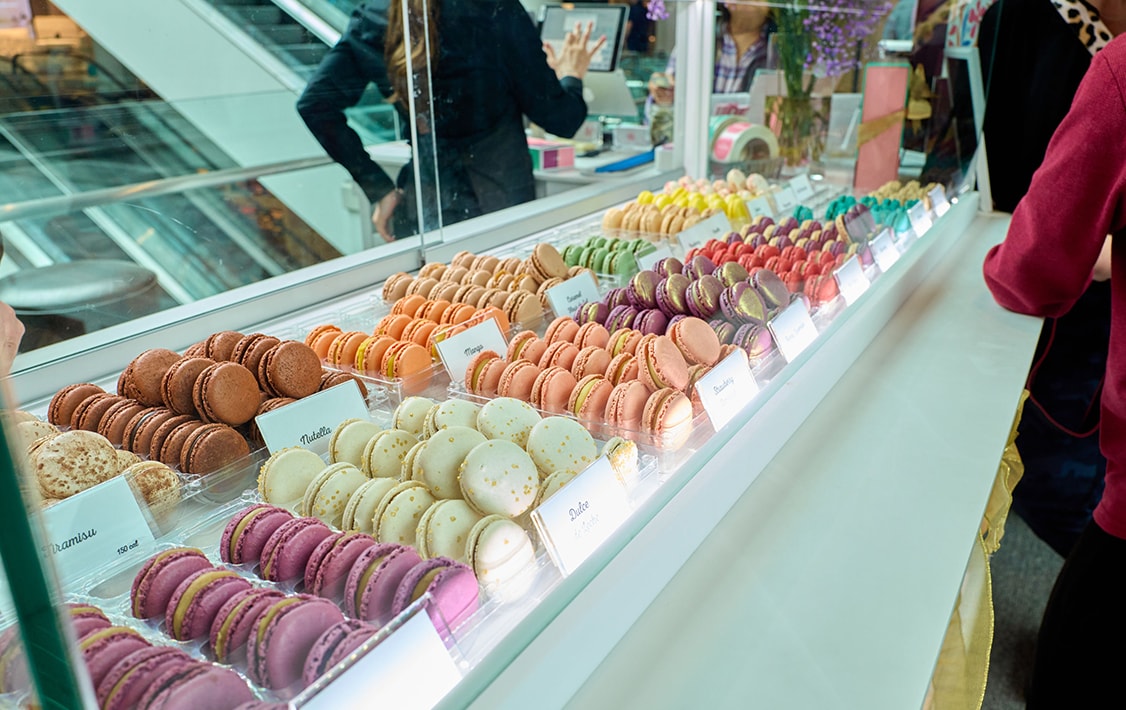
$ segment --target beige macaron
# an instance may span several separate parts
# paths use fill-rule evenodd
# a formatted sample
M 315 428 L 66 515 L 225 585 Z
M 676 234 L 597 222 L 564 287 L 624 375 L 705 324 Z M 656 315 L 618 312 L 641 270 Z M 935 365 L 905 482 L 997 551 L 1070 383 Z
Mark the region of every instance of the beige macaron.
M 438 557 L 444 557 L 467 564 L 467 543 L 471 529 L 483 518 L 463 500 L 453 499 L 436 501 L 424 513 L 420 519 L 416 531 L 415 548 L 423 559 Z
M 326 468 L 325 463 L 321 456 L 310 450 L 299 447 L 286 447 L 274 452 L 261 467 L 258 478 L 258 490 L 264 501 L 273 505 L 296 509 L 312 481 Z
M 359 468 L 362 464 L 364 450 L 369 441 L 381 431 L 381 427 L 373 422 L 363 419 L 353 418 L 345 420 L 338 425 L 331 437 L 329 443 L 329 453 L 330 463 L 348 462 Z
M 361 468 L 369 478 L 388 478 L 401 479 L 403 461 L 408 452 L 419 443 L 415 436 L 405 430 L 395 429 L 389 429 L 381 431 L 369 439 L 362 453 L 361 460 Z
M 474 429 L 462 426 L 452 426 L 443 429 L 429 439 L 426 446 L 417 457 L 417 465 L 421 472 L 421 478 L 435 498 L 462 498 L 458 480 L 459 469 L 467 454 L 477 446 L 487 441 L 486 437 Z
M 374 530 L 374 518 L 376 509 L 384 496 L 400 482 L 395 478 L 375 478 L 365 482 L 350 496 L 343 513 L 342 524 L 343 530 L 352 530 L 372 534 Z
M 414 481 L 406 481 L 397 484 L 382 498 L 374 514 L 375 528 L 373 532 L 378 541 L 403 545 L 415 545 L 417 526 L 422 514 L 436 501 L 424 484 Z

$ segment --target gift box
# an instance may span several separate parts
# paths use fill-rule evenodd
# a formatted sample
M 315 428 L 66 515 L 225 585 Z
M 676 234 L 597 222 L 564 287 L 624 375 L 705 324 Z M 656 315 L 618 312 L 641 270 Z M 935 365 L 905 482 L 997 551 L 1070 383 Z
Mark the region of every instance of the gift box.
M 528 138 L 528 145 L 532 160 L 534 170 L 547 170 L 569 168 L 573 168 L 575 155 L 573 145 L 536 138 Z

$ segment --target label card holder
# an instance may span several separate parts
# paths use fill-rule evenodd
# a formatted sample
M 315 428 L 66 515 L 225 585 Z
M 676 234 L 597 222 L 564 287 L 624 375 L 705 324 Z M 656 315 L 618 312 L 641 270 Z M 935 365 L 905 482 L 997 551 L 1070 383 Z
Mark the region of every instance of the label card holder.
M 722 239 L 732 230 L 730 222 L 725 213 L 720 212 L 679 233 L 676 238 L 682 249 L 686 252 L 692 249 L 701 248 L 710 239 Z
M 779 187 L 774 194 L 775 203 L 777 207 L 778 214 L 783 217 L 787 216 L 800 202 L 797 196 L 796 192 L 790 184 L 786 184 Z
M 352 380 L 257 416 L 255 421 L 266 445 L 271 454 L 284 447 L 300 446 L 321 454 L 327 452 L 330 435 L 344 419 L 355 418 L 370 419 L 369 411 L 357 383 Z
M 702 378 L 694 385 L 714 429 L 719 431 L 747 406 L 750 401 L 759 391 L 759 387 L 750 368 L 748 357 L 745 351 L 739 349 L 718 363 Z
M 799 299 L 791 304 L 768 322 L 768 326 L 781 353 L 788 363 L 795 359 L 817 338 L 818 332 L 809 312 L 808 307 L 804 299 Z
M 598 287 L 592 275 L 588 272 L 582 272 L 578 276 L 571 278 L 547 290 L 546 295 L 550 306 L 557 316 L 576 316 L 578 310 L 584 303 L 598 301 L 600 297 Z
M 637 257 L 640 270 L 651 270 L 661 259 L 674 257 L 667 245 L 657 246 L 654 252 Z
M 800 201 L 805 202 L 814 197 L 815 192 L 812 183 L 807 175 L 797 175 L 788 182 L 793 189 L 796 196 Z
M 846 304 L 851 305 L 870 287 L 870 283 L 864 273 L 858 257 L 854 255 L 846 260 L 834 273 L 841 294 Z
M 950 205 L 946 195 L 943 185 L 937 185 L 928 192 L 928 193 L 935 215 L 940 218 L 950 209 Z
M 461 674 L 423 604 L 418 604 L 416 611 L 388 636 L 372 647 L 338 675 L 311 688 L 311 697 L 299 696 L 291 706 L 311 710 L 371 706 L 373 691 L 377 693 L 380 705 L 405 710 L 422 710 L 433 707 L 461 680 Z
M 75 580 L 142 546 L 146 547 L 154 542 L 155 538 L 134 492 L 126 478 L 118 476 L 47 508 L 42 513 L 48 541 L 43 552 L 53 555 L 61 575 L 66 580 Z
M 921 200 L 908 209 L 908 217 L 913 230 L 917 237 L 921 237 L 929 230 L 933 223 L 925 204 Z
M 485 350 L 491 350 L 503 357 L 508 347 L 495 319 L 489 319 L 437 344 L 438 353 L 449 374 L 452 382 L 462 383 L 465 379 L 466 369 L 471 359 L 477 354 Z M 585 278 L 590 279 L 590 274 L 584 274 Z
M 900 252 L 892 240 L 890 230 L 885 229 L 870 242 L 871 251 L 875 262 L 882 272 L 886 273 L 898 260 L 900 256 Z
M 624 522 L 631 512 L 626 493 L 606 457 L 601 457 L 531 513 L 531 517 L 554 563 L 564 576 L 571 574 Z
M 760 196 L 746 201 L 746 206 L 749 214 L 752 219 L 761 216 L 773 217 L 773 210 L 768 198 L 764 196 Z

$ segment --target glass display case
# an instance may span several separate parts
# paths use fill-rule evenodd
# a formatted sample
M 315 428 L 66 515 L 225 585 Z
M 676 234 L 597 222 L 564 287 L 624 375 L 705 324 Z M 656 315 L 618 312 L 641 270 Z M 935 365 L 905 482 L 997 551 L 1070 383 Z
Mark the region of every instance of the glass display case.
M 0 299 L 12 305 L 28 330 L 13 368 L 5 429 L 14 467 L 3 475 L 15 514 L 1 552 L 6 563 L 22 549 L 51 549 L 2 615 L 8 630 L 22 629 L 43 704 L 105 706 L 112 695 L 147 704 L 170 692 L 206 694 L 218 686 L 230 708 L 254 700 L 297 707 L 383 697 L 416 706 L 465 706 L 511 683 L 540 637 L 598 600 L 601 588 L 658 551 L 647 541 L 694 485 L 718 485 L 731 500 L 696 518 L 682 545 L 651 568 L 621 619 L 628 627 L 862 353 L 974 220 L 980 198 L 973 190 L 981 92 L 973 52 L 950 52 L 933 66 L 893 55 L 875 39 L 891 8 L 863 2 L 833 7 L 650 0 L 646 15 L 584 7 L 409 3 L 359 8 L 329 63 L 353 35 L 379 47 L 370 27 L 401 38 L 401 78 L 372 78 L 384 99 L 398 88 L 392 136 L 353 128 L 371 161 L 347 161 L 353 180 L 318 149 L 296 110 L 303 88 L 106 110 L 180 126 L 178 144 L 161 128 L 152 147 L 121 139 L 104 167 L 178 160 L 176 173 L 137 179 L 131 169 L 92 170 L 96 185 L 53 182 L 34 141 L 10 151 L 23 170 L 5 175 L 27 198 L 0 209 L 7 256 L 0 265 Z M 549 12 L 565 12 L 563 23 L 621 39 L 580 83 L 544 55 Z M 96 606 L 122 637 L 114 664 L 90 663 L 91 631 L 63 612 Z M 725 53 L 748 16 L 769 18 L 754 44 L 754 71 L 722 81 Z M 229 116 L 257 101 L 275 111 L 256 137 Z M 855 32 L 838 56 L 815 44 L 829 25 Z M 4 699 L 27 706 L 32 684 L 10 685 L 5 673 Z M 306 98 L 349 108 L 314 78 Z M 594 658 L 606 654 L 626 628 L 598 635 Z M 251 161 L 284 136 L 284 159 Z M 33 115 L 0 118 L 13 128 L 55 118 Z M 181 665 L 140 663 L 173 648 Z M 744 469 L 711 467 L 738 451 Z M 504 29 L 521 54 L 487 37 Z M 568 676 L 580 680 L 594 670 L 578 661 Z M 359 102 L 368 81 L 340 93 Z

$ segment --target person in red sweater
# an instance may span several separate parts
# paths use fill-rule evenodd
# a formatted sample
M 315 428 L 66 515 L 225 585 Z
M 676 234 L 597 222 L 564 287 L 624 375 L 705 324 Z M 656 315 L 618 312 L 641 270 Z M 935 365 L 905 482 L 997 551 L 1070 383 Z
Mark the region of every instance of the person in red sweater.
M 1065 119 L 1054 133 L 1041 167 L 1034 174 L 1029 191 L 1016 207 L 1005 241 L 988 252 L 984 266 L 985 281 L 997 302 L 1006 309 L 1040 317 L 1059 317 L 1070 309 L 1094 278 L 1110 276 L 1112 310 L 1109 352 L 1101 410 L 1100 446 L 1108 462 L 1103 496 L 1057 578 L 1041 623 L 1027 708 L 1089 708 L 1126 706 L 1126 694 L 1119 676 L 1126 662 L 1126 558 L 1126 256 L 1126 240 L 1111 238 L 1126 227 L 1126 38 L 1113 39 L 1093 60 Z

